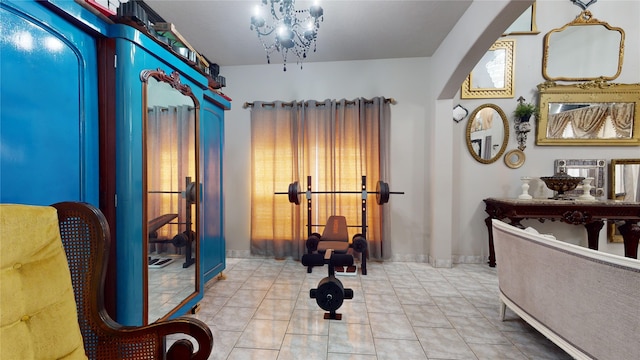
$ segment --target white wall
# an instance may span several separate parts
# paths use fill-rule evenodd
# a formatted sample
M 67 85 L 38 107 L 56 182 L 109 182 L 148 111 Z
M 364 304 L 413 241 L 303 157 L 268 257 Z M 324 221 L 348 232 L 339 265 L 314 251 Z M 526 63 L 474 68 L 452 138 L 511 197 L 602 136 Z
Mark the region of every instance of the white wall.
M 406 191 L 406 196 L 393 196 L 386 206 L 391 213 L 392 249 L 393 254 L 426 254 L 426 226 L 423 219 L 425 212 L 425 146 L 425 115 L 428 102 L 425 87 L 430 59 L 424 58 L 357 62 L 305 63 L 302 71 L 292 63 L 284 73 L 280 65 L 269 65 L 225 67 L 222 72 L 229 84 L 224 90 L 233 100 L 233 108 L 225 116 L 225 216 L 227 248 L 232 255 L 247 255 L 249 250 L 250 212 L 250 110 L 241 108 L 244 103 L 259 100 L 270 101 L 274 100 L 333 99 L 383 96 L 395 98 L 399 103 L 391 106 L 392 119 L 391 146 L 391 179 L 382 179 L 388 182 L 392 191 Z
M 553 174 L 553 160 L 560 158 L 600 158 L 604 159 L 640 157 L 640 149 L 636 147 L 536 147 L 533 132 L 528 135 L 525 164 L 519 169 L 508 169 L 502 161 L 487 165 L 476 162 L 466 151 L 465 134 L 466 120 L 455 125 L 450 116 L 450 105 L 460 103 L 471 111 L 481 104 L 494 102 L 510 115 L 515 107 L 517 98 L 522 95 L 530 101 L 535 95 L 536 85 L 541 82 L 542 40 L 545 33 L 574 19 L 581 10 L 569 1 L 538 0 L 537 24 L 541 34 L 509 37 L 516 39 L 515 99 L 437 99 L 446 80 L 438 79 L 438 89 L 433 89 L 431 75 L 441 71 L 442 63 L 425 58 L 325 63 L 305 63 L 302 71 L 293 62 L 284 73 L 280 65 L 223 67 L 220 73 L 226 77 L 228 86 L 223 91 L 233 99 L 232 108 L 225 117 L 225 231 L 229 255 L 249 256 L 250 206 L 250 110 L 241 108 L 244 102 L 277 100 L 332 99 L 382 96 L 395 98 L 398 103 L 392 106 L 392 152 L 391 179 L 381 179 L 389 182 L 392 191 L 405 191 L 406 195 L 393 196 L 386 206 L 391 213 L 392 259 L 426 261 L 436 243 L 448 245 L 440 248 L 451 253 L 449 259 L 438 253 L 443 262 L 484 262 L 488 254 L 483 199 L 487 197 L 516 197 L 520 192 L 520 176 L 543 176 Z M 623 28 L 626 33 L 625 61 L 622 73 L 616 82 L 640 82 L 640 2 L 603 0 L 589 7 L 596 18 Z M 481 54 L 459 46 L 459 42 L 444 43 L 442 53 L 460 54 L 458 58 L 450 58 L 454 68 L 448 70 L 450 78 L 459 77 L 460 67 L 470 56 L 478 58 Z M 585 238 L 583 229 L 562 224 L 536 224 L 543 231 L 552 231 L 562 237 L 567 236 L 577 243 Z M 603 229 L 600 244 L 601 249 L 620 254 L 623 250 L 621 244 L 608 244 Z M 442 211 L 431 205 L 436 197 L 443 201 L 452 201 Z M 465 29 L 474 28 L 469 19 L 458 24 Z M 517 148 L 513 132 L 507 150 Z M 444 232 L 433 231 L 439 226 L 446 228 Z
M 462 180 L 458 201 L 456 205 L 459 225 L 454 231 L 452 251 L 454 255 L 464 256 L 481 254 L 484 260 L 488 254 L 483 199 L 487 197 L 516 197 L 521 191 L 519 177 L 524 176 L 547 176 L 553 174 L 554 159 L 591 159 L 640 158 L 640 149 L 636 147 L 564 146 L 535 146 L 535 128 L 529 133 L 525 151 L 526 161 L 520 169 L 508 169 L 500 158 L 496 163 L 486 165 L 478 163 L 468 153 L 464 142 L 466 120 L 458 124 L 452 140 L 460 150 L 456 158 L 459 165 L 456 173 Z M 470 111 L 485 103 L 495 103 L 503 109 L 511 121 L 517 98 L 522 95 L 528 102 L 536 98 L 536 85 L 543 82 L 542 71 L 542 50 L 543 38 L 546 33 L 571 21 L 580 13 L 581 9 L 569 1 L 537 0 L 537 23 L 540 35 L 508 36 L 516 41 L 515 97 L 511 99 L 455 99 Z M 620 76 L 613 82 L 626 83 L 640 83 L 640 28 L 638 22 L 640 18 L 640 1 L 600 1 L 588 8 L 595 18 L 623 29 L 626 36 L 623 68 Z M 584 227 L 549 222 L 542 224 L 537 221 L 530 221 L 522 224 L 538 227 L 541 231 L 552 232 L 558 237 L 586 246 L 586 234 Z M 623 244 L 606 242 L 606 228 L 601 231 L 599 249 L 623 255 Z M 518 147 L 512 129 L 507 151 Z M 552 196 L 545 187 L 543 196 Z M 509 128 L 514 129 L 512 121 Z

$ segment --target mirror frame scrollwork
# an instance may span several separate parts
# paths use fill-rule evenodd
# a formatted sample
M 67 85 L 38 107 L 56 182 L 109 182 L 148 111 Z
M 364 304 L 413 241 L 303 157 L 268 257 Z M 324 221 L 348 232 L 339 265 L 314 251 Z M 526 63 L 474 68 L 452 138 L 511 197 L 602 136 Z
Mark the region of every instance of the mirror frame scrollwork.
M 140 74 L 140 80 L 145 84 L 147 84 L 150 77 L 154 77 L 158 81 L 167 83 L 180 92 L 181 94 L 192 98 L 196 106 L 198 106 L 198 101 L 191 89 L 189 85 L 183 84 L 181 82 L 180 76 L 178 72 L 174 71 L 168 76 L 165 71 L 160 68 L 153 70 L 143 70 Z M 143 100 L 146 105 L 146 97 L 147 95 L 145 90 Z
M 542 145 L 611 146 L 640 146 L 640 83 L 631 84 L 609 83 L 605 81 L 595 81 L 565 85 L 560 85 L 549 81 L 538 85 L 539 99 L 539 115 L 536 130 L 536 145 Z M 563 138 L 553 137 L 549 135 L 550 118 L 549 111 L 550 104 L 597 104 L 610 105 L 624 103 L 633 103 L 633 115 L 629 137 L 621 138 Z
M 584 10 L 572 21 L 559 28 L 553 29 L 544 36 L 543 44 L 542 74 L 544 79 L 551 81 L 585 81 L 601 79 L 606 80 L 615 80 L 620 74 L 623 66 L 625 33 L 622 28 L 610 26 L 607 22 L 601 21 L 593 17 L 592 13 L 588 10 Z M 592 76 L 583 76 L 573 77 L 562 74 L 554 74 L 550 75 L 548 71 L 550 62 L 550 49 L 551 37 L 560 33 L 572 27 L 579 27 L 583 28 L 586 26 L 601 26 L 610 31 L 620 32 L 620 42 L 618 48 L 618 60 L 616 73 L 612 75 L 603 75 L 599 73 Z M 593 60 L 594 66 L 600 65 L 603 61 L 597 59 Z M 586 57 L 578 56 L 580 61 L 584 61 L 593 57 Z M 585 38 L 583 42 L 588 43 L 593 39 Z M 607 54 L 600 51 L 600 56 L 612 56 Z M 590 42 L 589 46 L 594 46 Z
M 195 186 L 187 187 L 181 195 L 195 199 L 200 199 L 200 186 L 196 185 L 200 182 L 199 159 L 200 139 L 199 113 L 200 105 L 190 86 L 181 82 L 180 74 L 174 70 L 169 76 L 163 69 L 159 68 L 154 70 L 143 70 L 140 74 L 140 79 L 143 84 L 142 103 L 145 110 L 142 114 L 144 134 L 142 138 L 142 155 L 143 169 L 142 184 L 144 197 L 142 201 L 143 222 L 142 226 L 144 266 L 143 291 L 143 319 L 148 323 L 157 320 L 164 320 L 169 318 L 188 302 L 196 296 L 200 290 L 200 250 L 200 207 L 199 200 L 196 200 L 193 218 L 195 237 L 195 248 L 193 292 L 180 299 L 176 300 L 175 306 L 157 319 L 150 316 L 149 307 L 149 275 L 148 252 L 149 246 L 148 197 L 148 159 L 147 151 L 148 142 L 146 133 L 149 123 L 146 108 L 149 101 L 149 79 L 152 78 L 159 82 L 168 84 L 180 94 L 189 98 L 193 101 L 194 121 L 194 154 L 193 163 L 195 164 L 194 173 Z
M 466 141 L 468 150 L 472 157 L 477 161 L 484 164 L 489 164 L 498 160 L 506 150 L 509 138 L 509 129 L 508 120 L 503 110 L 498 106 L 494 104 L 484 104 L 479 106 L 472 112 L 467 121 L 466 134 Z M 502 120 L 503 133 L 503 137 L 500 149 L 494 156 L 489 159 L 484 159 L 475 152 L 474 147 L 474 140 L 471 139 L 472 128 L 474 123 L 474 119 L 483 108 L 490 108 L 494 109 Z M 501 126 L 496 124 L 495 124 L 492 126 Z

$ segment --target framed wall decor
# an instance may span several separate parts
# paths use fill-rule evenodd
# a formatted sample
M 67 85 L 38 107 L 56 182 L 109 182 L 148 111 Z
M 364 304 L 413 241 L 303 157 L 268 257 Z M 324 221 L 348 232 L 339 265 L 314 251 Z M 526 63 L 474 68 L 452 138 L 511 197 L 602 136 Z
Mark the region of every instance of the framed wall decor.
M 515 22 L 506 30 L 503 36 L 516 35 L 535 35 L 541 32 L 537 29 L 536 20 L 536 3 L 534 2 Z
M 544 35 L 542 70 L 542 74 L 545 79 L 551 81 L 585 81 L 601 79 L 609 81 L 616 79 L 620 74 L 623 66 L 625 31 L 621 28 L 612 26 L 605 22 L 594 18 L 590 11 L 584 10 L 576 19 L 560 28 L 554 29 Z
M 564 85 L 559 85 L 554 82 L 546 82 L 538 85 L 539 99 L 539 114 L 536 138 L 536 145 L 568 145 L 587 146 L 591 145 L 612 146 L 640 146 L 640 83 L 631 84 L 610 83 L 600 80 L 590 82 Z
M 477 64 L 462 84 L 461 93 L 461 98 L 465 99 L 478 98 L 514 98 L 514 70 L 515 40 L 510 39 L 496 41 Z
M 593 178 L 591 184 L 590 195 L 601 199 L 606 197 L 605 191 L 606 167 L 606 160 L 602 159 L 556 159 L 554 162 L 554 173 L 558 173 L 562 172 L 568 175 L 578 177 Z M 576 189 L 564 192 L 565 195 L 571 197 L 578 197 L 585 193 L 581 184 Z

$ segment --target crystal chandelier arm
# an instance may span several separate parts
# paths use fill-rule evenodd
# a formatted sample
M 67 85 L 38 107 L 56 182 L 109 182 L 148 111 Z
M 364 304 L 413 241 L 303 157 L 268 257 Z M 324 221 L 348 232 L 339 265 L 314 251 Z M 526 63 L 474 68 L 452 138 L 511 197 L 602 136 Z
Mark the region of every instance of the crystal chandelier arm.
M 286 72 L 287 55 L 291 51 L 297 60 L 300 65 L 313 45 L 313 51 L 316 51 L 315 46 L 319 24 L 323 19 L 323 8 L 316 4 L 311 6 L 307 9 L 301 10 L 295 10 L 295 0 L 261 0 L 261 6 L 267 8 L 271 15 L 268 25 L 265 18 L 258 13 L 251 17 L 251 30 L 255 30 L 258 37 L 267 55 L 267 63 L 270 63 L 270 55 L 275 51 L 281 52 L 284 62 L 284 69 Z

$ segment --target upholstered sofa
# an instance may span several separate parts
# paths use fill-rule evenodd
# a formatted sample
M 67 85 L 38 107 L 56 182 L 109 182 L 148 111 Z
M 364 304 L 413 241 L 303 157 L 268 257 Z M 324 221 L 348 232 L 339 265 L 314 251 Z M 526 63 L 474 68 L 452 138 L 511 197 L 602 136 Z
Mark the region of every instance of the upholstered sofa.
M 542 235 L 531 229 L 520 229 L 494 219 L 492 224 L 497 264 L 502 317 L 504 317 L 506 306 L 576 359 L 638 359 L 640 355 L 640 261 L 593 250 L 557 240 L 551 236 Z
M 0 359 L 109 359 L 143 360 L 160 359 L 207 359 L 212 349 L 213 341 L 211 332 L 205 323 L 193 318 L 182 318 L 158 322 L 140 327 L 122 326 L 111 319 L 104 308 L 103 291 L 109 244 L 109 231 L 105 218 L 98 209 L 88 204 L 67 202 L 46 206 L 0 204 Z M 167 335 L 181 337 L 166 351 Z M 190 335 L 192 341 L 187 340 L 185 334 Z

